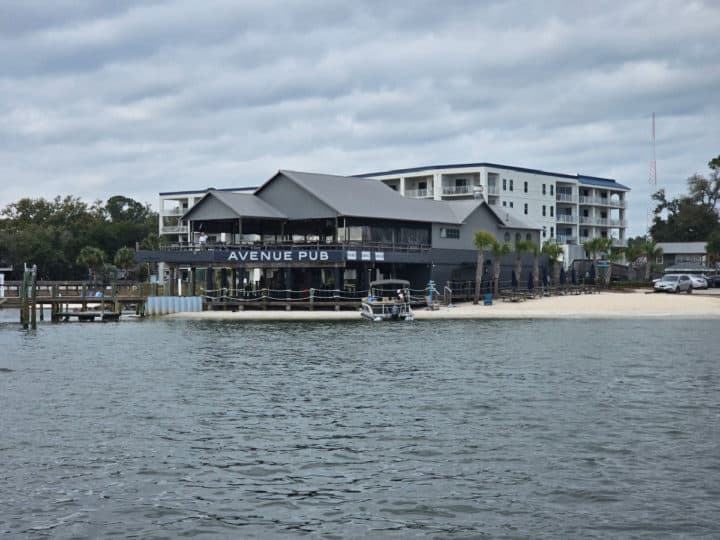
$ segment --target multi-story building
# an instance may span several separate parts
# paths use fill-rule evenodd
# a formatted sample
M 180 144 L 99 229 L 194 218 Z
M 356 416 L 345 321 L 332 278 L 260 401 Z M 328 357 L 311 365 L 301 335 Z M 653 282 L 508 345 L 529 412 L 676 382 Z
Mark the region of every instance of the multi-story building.
M 626 245 L 626 195 L 631 189 L 611 179 L 558 173 L 490 163 L 472 163 L 431 166 L 375 172 L 356 176 L 378 179 L 408 198 L 447 200 L 482 198 L 499 214 L 515 216 L 542 229 L 542 241 L 551 240 L 564 244 L 579 245 L 595 237 L 612 238 L 616 245 Z
M 170 243 L 182 243 L 188 241 L 188 225 L 183 223 L 182 218 L 185 213 L 202 199 L 214 187 L 199 191 L 189 191 L 161 192 L 159 195 L 159 237 Z M 226 192 L 251 194 L 256 188 L 254 187 L 243 187 L 241 188 L 228 188 L 215 190 Z

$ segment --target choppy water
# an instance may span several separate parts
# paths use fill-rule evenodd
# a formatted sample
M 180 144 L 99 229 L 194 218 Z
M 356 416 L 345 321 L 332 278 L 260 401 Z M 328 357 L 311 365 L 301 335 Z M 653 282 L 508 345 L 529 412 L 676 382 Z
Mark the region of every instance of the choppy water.
M 35 332 L 22 331 L 16 323 L 0 323 L 0 536 L 27 538 L 174 538 L 182 536 L 202 538 L 511 538 L 719 537 L 720 533 L 720 342 L 716 321 L 474 321 L 396 323 L 265 323 L 149 320 L 137 322 L 43 325 Z

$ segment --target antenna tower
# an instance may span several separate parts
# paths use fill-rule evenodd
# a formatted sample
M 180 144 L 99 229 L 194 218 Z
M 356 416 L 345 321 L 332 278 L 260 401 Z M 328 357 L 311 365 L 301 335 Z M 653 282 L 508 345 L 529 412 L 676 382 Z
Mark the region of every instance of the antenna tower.
M 649 179 L 649 184 L 652 189 L 655 190 L 657 186 L 656 154 L 655 141 L 655 114 L 653 111 L 652 116 L 652 130 L 651 134 L 652 148 L 652 160 L 650 164 Z

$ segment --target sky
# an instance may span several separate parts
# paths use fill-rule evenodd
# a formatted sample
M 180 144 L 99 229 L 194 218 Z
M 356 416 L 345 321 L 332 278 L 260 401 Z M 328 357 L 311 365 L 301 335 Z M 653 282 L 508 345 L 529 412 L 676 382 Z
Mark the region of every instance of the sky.
M 656 114 L 657 185 L 672 195 L 684 194 L 689 175 L 708 172 L 707 162 L 720 153 L 720 2 L 679 0 L 571 1 L 439 1 L 235 0 L 125 0 L 118 2 L 67 0 L 3 0 L 0 4 L 0 209 L 25 197 L 78 196 L 88 203 L 120 194 L 158 208 L 158 192 L 261 185 L 280 168 L 343 175 L 436 164 L 486 162 L 612 178 L 632 188 L 628 201 L 629 237 L 646 233 L 651 202 L 652 114 Z

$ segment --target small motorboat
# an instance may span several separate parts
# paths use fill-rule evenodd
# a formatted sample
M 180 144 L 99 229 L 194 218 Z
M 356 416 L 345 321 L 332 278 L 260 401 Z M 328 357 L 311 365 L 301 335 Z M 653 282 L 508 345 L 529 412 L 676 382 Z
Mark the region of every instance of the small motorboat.
M 394 279 L 371 281 L 368 296 L 362 300 L 361 313 L 362 317 L 372 321 L 402 320 L 409 321 L 414 320 L 414 316 L 410 302 L 410 281 Z

